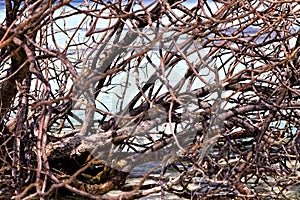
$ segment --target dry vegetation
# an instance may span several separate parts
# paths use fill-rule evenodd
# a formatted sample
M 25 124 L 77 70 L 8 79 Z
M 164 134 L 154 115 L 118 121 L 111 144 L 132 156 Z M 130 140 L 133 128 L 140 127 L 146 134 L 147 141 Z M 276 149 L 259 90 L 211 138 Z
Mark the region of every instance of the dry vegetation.
M 166 200 L 171 193 L 189 199 L 256 199 L 291 198 L 288 193 L 299 185 L 300 119 L 299 57 L 300 53 L 300 5 L 293 1 L 201 1 L 158 0 L 144 1 L 140 0 L 116 1 L 89 0 L 81 2 L 66 0 L 6 0 L 1 2 L 1 11 L 5 10 L 5 16 L 0 25 L 0 96 L 1 118 L 0 131 L 0 198 L 28 199 L 53 197 L 59 199 L 65 193 L 96 199 L 113 199 L 138 198 L 158 193 Z M 138 179 L 136 184 L 129 181 L 133 179 L 132 171 L 144 163 L 151 164 Z

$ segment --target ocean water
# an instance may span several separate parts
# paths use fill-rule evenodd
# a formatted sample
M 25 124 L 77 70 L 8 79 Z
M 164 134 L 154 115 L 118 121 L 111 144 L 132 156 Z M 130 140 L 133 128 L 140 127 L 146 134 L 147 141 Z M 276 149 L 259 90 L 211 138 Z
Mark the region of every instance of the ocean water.
M 2 22 L 5 16 L 5 4 L 4 0 L 0 0 L 0 24 Z
M 56 24 L 54 26 L 56 40 L 62 51 L 66 51 L 70 60 L 75 61 L 86 61 L 88 58 L 89 49 L 86 53 L 81 50 L 86 48 L 86 44 L 92 43 L 93 41 L 85 36 L 90 27 L 91 19 L 87 18 L 84 22 L 81 29 L 76 29 L 82 22 L 84 15 L 76 15 L 76 17 L 68 17 L 64 19 L 56 20 Z M 124 96 L 121 101 L 117 97 L 117 95 L 121 94 L 124 88 L 115 87 L 112 93 L 101 93 L 101 98 L 98 99 L 97 106 L 99 109 L 106 110 L 105 104 L 109 111 L 115 111 L 123 108 L 138 91 L 136 89 L 136 74 L 132 74 L 128 80 L 129 84 L 127 89 L 129 96 Z M 172 87 L 176 84 L 178 79 L 183 77 L 186 67 L 186 63 L 182 61 L 176 67 L 173 72 L 169 76 L 169 83 Z M 151 52 L 151 57 L 152 61 L 156 66 L 160 66 L 160 58 L 156 46 L 154 46 Z M 66 48 L 70 41 L 70 38 L 64 33 L 60 31 L 59 27 L 62 27 L 67 30 L 67 35 L 76 35 L 73 39 L 73 43 L 80 43 L 83 45 L 76 47 L 70 47 Z M 86 4 L 85 1 L 73 0 L 70 4 L 83 10 L 87 8 L 93 4 Z M 58 17 L 62 14 L 67 15 L 72 9 L 67 6 L 54 13 L 54 17 Z M 0 0 L 0 23 L 5 18 L 5 8 L 4 1 Z M 97 25 L 96 30 L 105 29 L 108 25 L 108 20 L 101 20 Z M 116 78 L 114 83 L 125 82 L 128 77 L 125 75 L 121 75 Z M 193 7 L 198 2 L 196 1 L 190 0 L 183 3 L 189 8 Z M 139 81 L 142 84 L 145 79 L 149 78 L 149 74 L 145 74 L 139 73 L 140 78 Z M 256 33 L 258 30 L 254 27 L 250 27 L 245 31 L 249 34 Z M 205 85 L 197 80 L 191 88 L 197 88 Z M 49 47 L 55 47 L 50 36 L 47 45 Z M 212 11 L 216 10 L 215 4 L 209 1 Z M 52 84 L 52 89 L 60 90 L 57 84 Z M 81 119 L 84 115 L 84 111 L 77 111 Z M 208 51 L 200 48 L 200 53 L 205 55 Z M 142 1 L 147 5 L 151 4 L 153 0 Z M 209 83 L 215 77 L 210 76 L 206 79 Z M 224 55 L 221 59 L 225 60 L 231 55 Z M 96 34 L 95 39 L 100 38 L 103 34 Z M 215 63 L 216 67 L 222 64 L 219 60 Z M 224 73 L 219 73 L 220 79 L 224 78 Z M 143 60 L 142 66 L 147 66 L 146 60 Z M 150 74 L 155 72 L 154 68 L 150 69 Z M 179 15 L 183 14 L 178 11 L 174 11 Z M 191 58 L 191 60 L 196 60 L 197 56 Z M 209 73 L 203 69 L 203 74 Z M 183 34 L 182 41 L 184 41 L 185 37 Z M 69 83 L 68 88 L 72 87 Z M 229 31 L 234 31 L 234 29 L 230 29 Z M 119 107 L 115 108 L 117 104 Z M 121 102 L 123 104 L 122 108 Z M 101 116 L 96 116 L 97 118 Z M 165 92 L 166 90 L 161 91 Z M 84 67 L 88 67 L 88 65 Z
M 85 35 L 89 29 L 89 24 L 91 23 L 91 19 L 87 18 L 84 22 L 84 24 L 81 29 L 75 30 L 81 23 L 85 15 L 76 15 L 76 17 L 69 17 L 64 19 L 60 19 L 56 21 L 56 27 L 54 24 L 55 36 L 57 42 L 62 51 L 66 50 L 69 58 L 73 61 L 81 61 L 87 58 L 89 51 L 85 52 L 81 51 L 86 47 L 85 45 L 93 42 L 92 40 L 87 38 Z M 100 103 L 97 104 L 97 107 L 101 109 L 106 109 L 102 104 L 106 105 L 110 110 L 115 110 L 114 106 L 118 104 L 116 96 L 111 94 L 106 93 L 102 93 L 101 96 Z M 176 84 L 177 80 L 183 77 L 184 70 L 186 67 L 186 63 L 182 62 L 177 65 L 175 70 L 169 77 L 170 81 L 170 85 Z M 73 39 L 74 43 L 80 43 L 83 45 L 78 49 L 74 47 L 70 47 L 66 49 L 67 44 L 70 42 L 70 38 L 64 33 L 59 30 L 58 26 L 65 28 L 69 36 L 73 34 L 76 36 Z M 88 8 L 88 6 L 92 6 L 92 4 L 86 4 L 85 1 L 79 0 L 74 0 L 70 3 L 74 6 L 84 10 Z M 159 66 L 160 62 L 160 57 L 159 59 L 157 48 L 154 46 L 152 50 L 151 58 L 154 64 Z M 0 23 L 2 22 L 5 16 L 5 7 L 4 0 L 0 0 Z M 54 17 L 57 17 L 62 14 L 67 14 L 72 9 L 67 6 L 54 13 Z M 101 20 L 97 25 L 96 30 L 104 29 L 109 24 L 108 20 Z M 135 80 L 135 74 L 129 77 L 129 83 L 128 91 L 135 87 L 136 78 Z M 246 30 L 245 34 L 251 34 L 255 33 L 259 31 L 256 27 L 250 27 Z M 190 8 L 196 5 L 197 1 L 190 0 L 183 3 L 189 8 Z M 136 94 L 136 90 L 135 92 L 130 92 L 131 96 L 128 96 L 122 100 L 125 106 L 131 98 Z M 203 83 L 197 80 L 193 86 L 195 88 L 203 86 Z M 211 6 L 212 12 L 217 9 L 212 1 L 209 1 L 209 5 Z M 47 44 L 50 48 L 54 46 L 50 36 Z M 150 75 L 144 74 L 140 74 L 141 78 L 140 79 L 141 82 Z M 124 81 L 128 78 L 125 76 L 121 76 L 115 80 L 120 81 Z M 151 4 L 154 0 L 144 0 L 143 2 L 147 5 Z M 206 50 L 200 48 L 200 53 L 206 54 L 208 52 Z M 226 60 L 231 55 L 224 55 L 221 59 Z M 113 90 L 116 93 L 121 93 L 122 88 Z M 52 86 L 53 89 L 60 89 L 58 85 L 54 84 Z M 219 60 L 214 64 L 218 66 L 222 64 Z M 101 34 L 97 34 L 94 39 L 96 39 L 102 36 Z M 224 78 L 224 72 L 220 74 L 220 79 Z M 146 66 L 146 61 L 143 61 L 142 65 Z M 291 45 L 296 41 L 290 40 Z M 235 31 L 235 28 L 226 31 Z M 291 31 L 297 31 L 297 28 L 293 28 L 295 29 Z M 182 41 L 184 41 L 184 36 L 182 36 Z M 210 77 L 207 79 L 212 79 L 215 77 Z M 152 74 L 154 70 L 156 69 L 152 69 Z M 205 71 L 202 72 L 205 74 Z M 242 70 L 243 68 L 239 69 Z

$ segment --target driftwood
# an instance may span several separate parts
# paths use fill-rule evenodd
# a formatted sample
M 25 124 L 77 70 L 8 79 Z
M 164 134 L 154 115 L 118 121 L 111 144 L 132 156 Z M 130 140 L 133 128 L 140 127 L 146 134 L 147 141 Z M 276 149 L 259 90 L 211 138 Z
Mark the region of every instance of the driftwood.
M 160 192 L 161 198 L 168 199 L 167 193 L 172 193 L 186 199 L 235 198 L 294 198 L 288 195 L 293 186 L 299 185 L 300 91 L 299 71 L 300 41 L 299 23 L 300 13 L 299 3 L 291 1 L 199 1 L 161 0 L 95 1 L 45 0 L 30 1 L 26 0 L 11 1 L 7 0 L 0 3 L 4 16 L 0 25 L 0 198 L 30 199 L 39 198 L 50 198 L 66 192 L 93 199 L 123 199 L 138 198 Z M 131 173 L 146 163 L 145 169 L 137 184 L 129 185 Z M 118 188 L 117 196 L 111 193 Z M 153 164 L 153 168 L 145 170 Z

